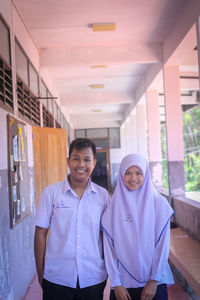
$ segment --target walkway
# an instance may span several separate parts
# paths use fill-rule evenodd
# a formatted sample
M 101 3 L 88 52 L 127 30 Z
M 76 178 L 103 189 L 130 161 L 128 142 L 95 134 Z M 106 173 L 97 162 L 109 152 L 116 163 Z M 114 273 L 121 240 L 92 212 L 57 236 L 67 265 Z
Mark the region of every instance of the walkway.
M 187 235 L 180 227 L 172 229 L 171 228 L 170 251 L 169 257 L 171 262 L 182 275 L 185 279 L 190 285 L 193 289 L 192 293 L 194 296 L 194 291 L 196 292 L 195 299 L 200 299 L 197 295 L 197 293 L 200 297 L 200 244 Z M 169 300 L 192 300 L 190 296 L 185 292 L 178 280 L 174 275 L 175 284 L 169 287 L 168 291 L 169 293 Z M 26 293 L 26 295 L 23 300 L 42 300 L 42 292 L 37 280 L 36 275 Z M 104 300 L 109 300 L 109 283 L 108 283 L 105 290 L 104 295 Z
M 176 279 L 175 280 L 175 285 L 169 287 L 168 291 L 169 293 L 169 300 L 191 300 L 191 299 L 182 288 Z M 42 296 L 41 289 L 38 283 L 36 276 L 35 275 L 34 279 L 29 288 L 27 291 L 25 298 L 22 300 L 42 300 Z M 105 290 L 104 295 L 104 300 L 109 300 L 109 283 L 108 283 Z

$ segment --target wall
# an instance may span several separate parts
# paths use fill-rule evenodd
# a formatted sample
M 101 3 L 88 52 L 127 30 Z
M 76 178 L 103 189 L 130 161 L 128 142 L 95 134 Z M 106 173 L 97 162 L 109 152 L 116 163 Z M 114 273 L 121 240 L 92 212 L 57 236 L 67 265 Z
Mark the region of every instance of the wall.
M 200 242 L 200 202 L 195 201 L 187 198 L 180 197 L 178 198 L 173 198 L 173 206 L 175 210 L 175 220 L 176 224 L 182 228 L 185 231 L 192 237 Z
M 35 268 L 33 248 L 33 236 L 34 230 L 33 221 L 33 217 L 35 209 L 34 188 L 33 166 L 32 143 L 32 130 L 30 125 L 27 125 L 28 160 L 29 180 L 29 194 L 31 205 L 31 214 L 27 217 L 19 224 L 12 229 L 10 228 L 9 205 L 8 174 L 7 140 L 7 121 L 6 116 L 7 114 L 4 110 L 0 109 L 0 134 L 1 138 L 0 159 L 0 238 L 1 236 L 0 251 L 0 299 L 5 300 L 22 300 L 28 286 L 32 279 L 35 272 Z
M 161 191 L 161 194 L 166 197 L 169 203 L 172 207 L 174 210 L 174 215 L 171 220 L 175 225 L 180 227 L 192 237 L 199 242 L 200 242 L 200 202 L 184 197 L 179 196 L 179 197 L 170 198 L 169 194 L 167 194 Z

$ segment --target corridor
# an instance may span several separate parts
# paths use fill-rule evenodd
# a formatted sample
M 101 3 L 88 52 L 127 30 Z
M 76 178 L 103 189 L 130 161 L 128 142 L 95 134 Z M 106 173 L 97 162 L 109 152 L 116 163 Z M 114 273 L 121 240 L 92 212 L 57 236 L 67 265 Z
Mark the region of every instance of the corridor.
M 183 289 L 178 281 L 175 278 L 175 285 L 171 286 L 168 290 L 169 296 L 169 300 L 191 300 L 191 299 L 188 295 Z M 26 295 L 23 300 L 42 300 L 42 294 L 41 289 L 38 283 L 36 276 L 35 276 L 33 281 L 27 291 Z M 104 299 L 102 300 L 109 300 L 109 283 L 107 283 L 104 293 Z

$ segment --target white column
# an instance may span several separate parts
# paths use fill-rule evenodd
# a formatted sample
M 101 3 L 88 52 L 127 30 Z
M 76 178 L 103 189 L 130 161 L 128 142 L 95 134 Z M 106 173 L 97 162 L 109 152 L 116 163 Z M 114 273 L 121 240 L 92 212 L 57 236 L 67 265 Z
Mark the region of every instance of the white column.
M 146 105 L 142 104 L 137 104 L 136 107 L 136 115 L 137 133 L 137 153 L 145 157 L 146 158 L 148 157 L 147 144 L 147 118 L 146 109 Z
M 129 138 L 130 142 L 130 153 L 137 153 L 137 136 L 136 119 L 136 113 L 135 113 L 131 115 L 130 116 L 129 134 L 130 140 Z
M 180 196 L 185 194 L 185 183 L 184 160 L 184 149 L 183 138 L 182 117 L 181 102 L 180 89 L 180 85 L 179 66 L 165 66 L 163 74 L 164 76 L 164 85 L 165 101 L 166 123 L 166 136 L 167 140 L 168 160 L 168 170 L 169 186 L 169 190 L 170 196 Z
M 196 24 L 197 40 L 197 45 L 198 61 L 198 65 L 199 81 L 199 88 L 200 86 L 200 17 L 198 17 Z
M 155 90 L 149 90 L 146 92 L 147 114 L 148 130 L 148 134 L 149 164 L 151 172 L 153 184 L 157 187 L 162 187 L 162 157 L 161 144 L 160 123 L 159 101 L 159 96 L 157 91 Z

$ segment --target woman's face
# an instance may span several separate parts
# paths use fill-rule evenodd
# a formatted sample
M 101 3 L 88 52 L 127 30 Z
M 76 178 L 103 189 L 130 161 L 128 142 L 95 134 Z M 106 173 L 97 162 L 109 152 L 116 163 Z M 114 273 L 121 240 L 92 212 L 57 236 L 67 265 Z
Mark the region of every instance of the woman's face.
M 125 185 L 128 189 L 133 191 L 139 189 L 137 188 L 141 187 L 144 182 L 144 177 L 142 172 L 140 168 L 136 166 L 131 166 L 131 167 L 127 169 L 124 175 L 124 183 Z

